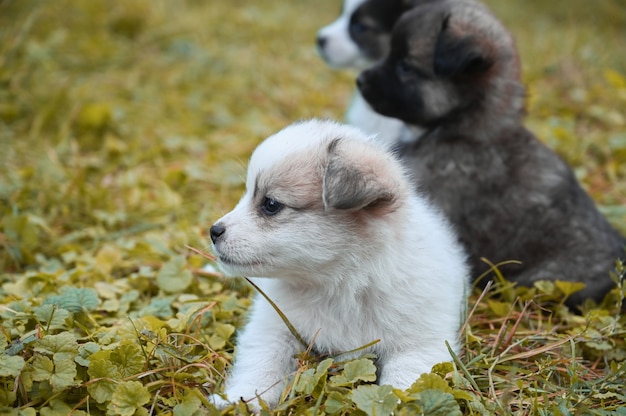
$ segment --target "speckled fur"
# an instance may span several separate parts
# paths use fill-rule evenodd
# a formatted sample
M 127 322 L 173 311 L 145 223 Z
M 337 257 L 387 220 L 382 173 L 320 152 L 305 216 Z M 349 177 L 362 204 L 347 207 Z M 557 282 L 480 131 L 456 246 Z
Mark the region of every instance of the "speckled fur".
M 358 81 L 363 95 L 377 111 L 426 130 L 415 142 L 401 148 L 401 157 L 419 183 L 419 187 L 444 210 L 470 254 L 474 277 L 489 269 L 481 256 L 494 263 L 517 259 L 523 264 L 500 267 L 506 278 L 528 286 L 542 279 L 557 279 L 585 283 L 587 288 L 567 299 L 568 306 L 575 307 L 588 298 L 600 300 L 614 285 L 608 274 L 619 257 L 623 258 L 625 240 L 607 221 L 578 182 L 569 166 L 553 151 L 544 145 L 522 125 L 524 89 L 520 81 L 519 61 L 513 38 L 495 17 L 483 6 L 469 2 L 445 1 L 418 7 L 405 14 L 395 26 L 388 58 L 379 65 L 361 74 Z

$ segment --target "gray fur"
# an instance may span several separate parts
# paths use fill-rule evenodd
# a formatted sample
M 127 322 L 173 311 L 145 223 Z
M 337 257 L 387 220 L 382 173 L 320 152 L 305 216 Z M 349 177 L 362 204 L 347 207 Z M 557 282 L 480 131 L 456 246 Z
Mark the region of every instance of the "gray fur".
M 570 167 L 553 151 L 544 145 L 522 125 L 524 88 L 521 83 L 518 54 L 511 35 L 485 7 L 471 2 L 444 1 L 418 7 L 404 14 L 393 29 L 390 55 L 382 63 L 360 75 L 357 83 L 365 99 L 380 113 L 427 130 L 419 139 L 399 150 L 401 157 L 412 172 L 423 190 L 445 211 L 470 254 L 474 277 L 478 276 L 490 268 L 480 257 L 495 263 L 517 259 L 523 264 L 500 267 L 505 277 L 524 285 L 532 285 L 536 280 L 556 279 L 586 283 L 586 288 L 568 299 L 567 304 L 573 308 L 588 298 L 600 300 L 614 285 L 609 275 L 619 257 L 623 258 L 626 241 L 606 220 L 576 179 Z
M 341 139 L 336 139 L 328 146 L 328 159 L 323 179 L 323 199 L 325 208 L 331 208 L 343 210 L 356 210 L 372 206 L 394 202 L 394 188 L 389 183 L 382 180 L 379 172 L 373 172 L 366 166 L 353 163 L 344 155 L 345 151 L 341 147 Z

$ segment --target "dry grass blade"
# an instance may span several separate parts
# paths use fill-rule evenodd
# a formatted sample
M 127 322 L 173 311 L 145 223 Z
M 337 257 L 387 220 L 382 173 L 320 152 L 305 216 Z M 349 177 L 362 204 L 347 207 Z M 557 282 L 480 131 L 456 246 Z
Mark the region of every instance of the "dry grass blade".
M 472 386 L 476 391 L 481 391 L 468 369 L 461 360 L 451 347 L 449 343 L 446 340 L 446 346 L 455 364 L 460 368 L 466 379 Z
M 497 363 L 501 363 L 509 361 L 516 361 L 526 359 L 544 354 L 545 353 L 556 349 L 564 344 L 575 340 L 575 337 L 569 337 L 551 344 L 540 347 L 527 351 L 515 354 L 508 356 L 500 356 L 494 358 Z
M 306 349 L 308 349 L 309 345 L 298 332 L 286 316 L 269 296 L 268 296 L 250 279 L 247 277 L 245 278 L 250 285 L 254 287 L 257 292 L 261 294 L 272 307 L 281 318 L 285 324 L 292 334 L 301 345 Z
M 211 262 L 215 262 L 217 260 L 216 257 L 206 252 L 200 250 L 188 245 L 185 245 L 186 248 L 191 251 L 211 261 Z

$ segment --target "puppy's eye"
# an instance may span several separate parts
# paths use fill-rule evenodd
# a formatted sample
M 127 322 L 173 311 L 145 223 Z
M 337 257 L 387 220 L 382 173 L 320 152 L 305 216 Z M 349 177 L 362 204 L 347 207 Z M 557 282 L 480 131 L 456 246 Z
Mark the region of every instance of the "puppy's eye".
M 265 215 L 272 216 L 278 213 L 285 206 L 279 202 L 272 198 L 265 197 L 261 205 L 260 209 Z
M 352 22 L 349 27 L 349 30 L 351 35 L 356 37 L 357 36 L 362 35 L 367 32 L 372 30 L 374 29 L 360 22 Z
M 413 73 L 413 68 L 411 64 L 405 60 L 402 60 L 397 64 L 396 69 L 398 76 L 403 77 L 407 76 Z

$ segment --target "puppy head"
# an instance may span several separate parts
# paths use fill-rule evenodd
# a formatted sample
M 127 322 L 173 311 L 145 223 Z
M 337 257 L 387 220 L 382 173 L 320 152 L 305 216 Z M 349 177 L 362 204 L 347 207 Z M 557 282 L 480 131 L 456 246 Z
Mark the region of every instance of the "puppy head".
M 376 238 L 392 219 L 407 193 L 400 190 L 407 187 L 401 167 L 395 159 L 376 142 L 365 137 L 356 129 L 330 122 L 312 120 L 292 125 L 265 140 L 254 152 L 249 163 L 245 193 L 233 211 L 218 220 L 211 229 L 213 247 L 222 269 L 228 274 L 261 277 L 277 277 L 308 280 L 321 278 L 335 268 L 345 269 L 346 262 L 353 262 L 364 244 L 364 240 Z
M 502 84 L 519 82 L 519 67 L 516 50 L 511 36 L 483 5 L 469 1 L 441 1 L 416 7 L 402 16 L 394 28 L 391 41 L 391 49 L 385 61 L 361 74 L 356 82 L 361 93 L 374 109 L 382 114 L 400 119 L 410 124 L 431 128 L 471 113 L 473 109 L 490 110 L 484 106 L 490 104 L 486 98 L 493 99 L 508 92 L 497 88 Z
M 336 21 L 320 30 L 317 36 L 317 45 L 319 53 L 330 66 L 338 68 L 346 68 L 365 69 L 386 56 L 389 49 L 389 40 L 393 26 L 402 13 L 417 3 L 431 2 L 436 0 L 345 0 L 341 16 Z
M 354 10 L 366 0 L 345 0 L 343 4 L 342 12 L 338 19 L 332 23 L 320 29 L 317 35 L 317 45 L 318 51 L 321 56 L 329 66 L 337 68 L 350 68 L 363 69 L 368 67 L 372 64 L 360 53 L 359 46 L 352 40 L 349 29 L 351 17 Z

